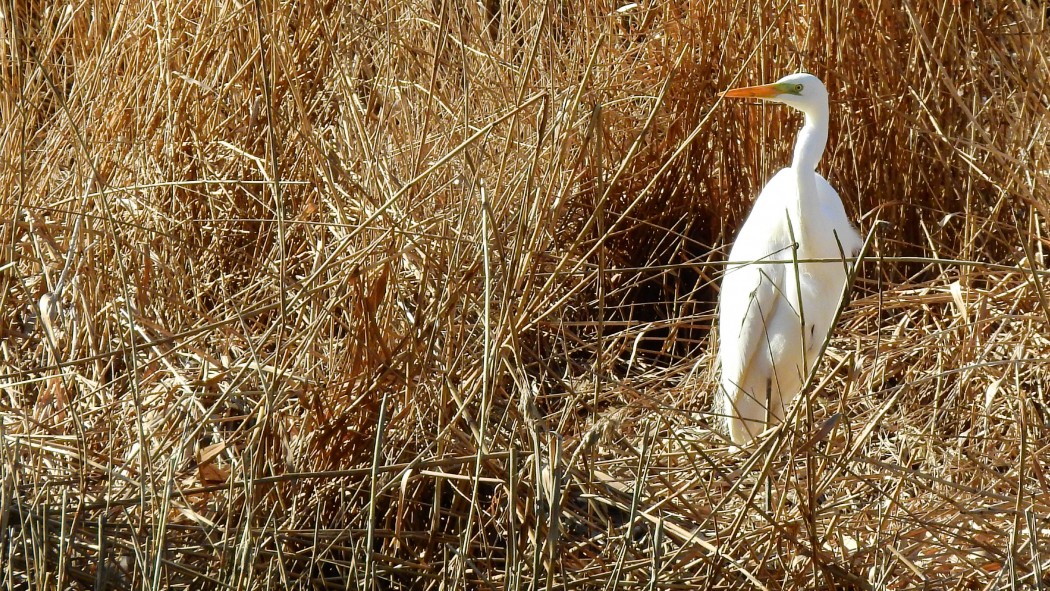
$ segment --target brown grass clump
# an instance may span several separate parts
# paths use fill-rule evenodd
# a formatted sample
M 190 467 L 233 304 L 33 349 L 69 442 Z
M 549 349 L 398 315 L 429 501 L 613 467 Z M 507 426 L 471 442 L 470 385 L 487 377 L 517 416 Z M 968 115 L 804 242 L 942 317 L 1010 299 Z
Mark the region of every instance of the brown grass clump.
M 14 3 L 2 9 L 0 263 L 0 577 L 7 588 L 139 588 L 560 589 L 1037 587 L 1050 582 L 1047 409 L 1050 307 L 1046 265 L 1050 43 L 1046 9 L 1038 2 L 775 3 L 318 2 L 101 2 L 82 4 Z M 715 104 L 714 93 L 735 84 L 763 82 L 803 68 L 822 76 L 834 98 L 832 141 L 821 167 L 873 242 L 820 374 L 799 408 L 797 422 L 732 455 L 709 409 L 715 383 L 713 306 L 723 253 L 763 182 L 788 160 L 798 118 L 784 109 Z

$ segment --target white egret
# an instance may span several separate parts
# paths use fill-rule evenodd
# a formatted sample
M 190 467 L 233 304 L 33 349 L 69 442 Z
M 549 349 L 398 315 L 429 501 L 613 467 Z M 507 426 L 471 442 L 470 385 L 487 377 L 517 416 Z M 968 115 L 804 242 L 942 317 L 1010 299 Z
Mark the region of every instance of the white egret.
M 791 167 L 780 170 L 761 191 L 731 250 L 719 296 L 721 387 L 716 397 L 718 411 L 726 417 L 729 436 L 735 445 L 743 445 L 771 424 L 783 422 L 787 407 L 799 392 L 831 327 L 848 273 L 842 256 L 855 256 L 863 241 L 848 219 L 838 194 L 815 169 L 825 149 L 829 127 L 828 93 L 822 81 L 810 74 L 797 72 L 771 84 L 735 89 L 721 94 L 726 98 L 752 98 L 785 104 L 803 112 L 806 120 L 798 135 Z

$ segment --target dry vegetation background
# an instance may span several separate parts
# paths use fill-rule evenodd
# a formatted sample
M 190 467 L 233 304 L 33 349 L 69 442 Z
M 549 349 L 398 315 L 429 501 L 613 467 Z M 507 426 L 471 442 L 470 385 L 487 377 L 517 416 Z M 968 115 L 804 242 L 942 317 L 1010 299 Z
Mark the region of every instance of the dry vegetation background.
M 336 1 L 14 2 L 0 7 L 0 250 L 0 574 L 6 588 L 680 589 L 685 588 L 1034 588 L 1050 581 L 1050 504 L 1048 238 L 1050 31 L 1041 1 L 737 2 Z M 764 181 L 788 160 L 799 118 L 785 109 L 715 103 L 716 90 L 768 81 L 803 68 L 822 76 L 832 93 L 833 135 L 821 166 L 872 243 L 818 379 L 793 424 L 740 453 L 730 453 L 709 408 L 716 377 L 713 301 L 726 248 Z

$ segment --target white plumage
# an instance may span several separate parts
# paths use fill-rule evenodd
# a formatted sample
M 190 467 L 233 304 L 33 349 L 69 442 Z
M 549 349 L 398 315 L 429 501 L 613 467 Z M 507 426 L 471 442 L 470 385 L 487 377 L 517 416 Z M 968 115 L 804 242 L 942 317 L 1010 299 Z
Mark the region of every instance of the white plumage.
M 718 410 L 725 415 L 731 441 L 742 446 L 767 427 L 767 416 L 773 425 L 783 422 L 787 408 L 797 394 L 830 330 L 848 273 L 842 257 L 854 257 L 862 244 L 861 238 L 850 223 L 837 193 L 815 169 L 825 148 L 828 132 L 828 93 L 820 80 L 808 73 L 788 75 L 774 84 L 733 90 L 722 95 L 728 98 L 756 98 L 787 104 L 805 113 L 805 122 L 796 143 L 792 166 L 779 171 L 762 190 L 732 248 L 721 286 L 719 319 L 721 387 L 717 395 Z M 805 262 L 816 259 L 833 259 L 825 262 Z

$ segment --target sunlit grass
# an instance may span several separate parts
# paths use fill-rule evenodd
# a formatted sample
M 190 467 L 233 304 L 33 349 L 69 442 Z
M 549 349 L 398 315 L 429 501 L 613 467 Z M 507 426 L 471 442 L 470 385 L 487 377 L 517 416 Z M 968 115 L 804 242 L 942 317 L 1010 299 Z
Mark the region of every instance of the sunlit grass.
M 1041 583 L 1050 499 L 1044 467 L 1050 284 L 1046 269 L 1050 31 L 1037 3 L 773 3 L 451 3 L 447 2 L 155 3 L 103 1 L 66 7 L 43 2 L 3 10 L 0 178 L 0 574 L 6 587 L 443 589 L 683 588 L 980 588 Z M 802 68 L 821 76 L 832 94 L 832 136 L 821 167 L 872 244 L 822 365 L 794 423 L 733 454 L 710 407 L 717 380 L 713 307 L 726 250 L 764 181 L 787 162 L 799 118 L 788 110 L 716 102 L 715 93 L 735 85 L 766 82 Z

